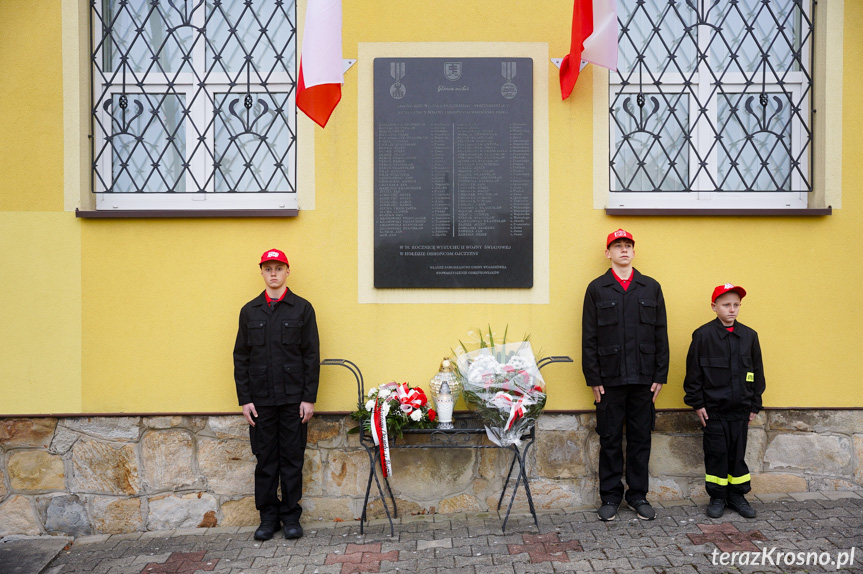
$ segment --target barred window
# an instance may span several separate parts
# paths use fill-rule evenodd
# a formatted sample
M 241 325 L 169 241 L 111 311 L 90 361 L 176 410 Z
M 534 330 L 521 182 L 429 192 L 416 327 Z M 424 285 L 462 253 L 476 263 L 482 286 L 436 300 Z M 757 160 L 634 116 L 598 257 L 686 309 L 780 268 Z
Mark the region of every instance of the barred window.
M 92 44 L 92 180 L 98 209 L 217 209 L 221 208 L 296 209 L 296 4 L 290 0 L 92 0 L 91 20 Z
M 622 0 L 618 2 L 619 36 L 619 72 L 610 74 L 610 207 L 806 207 L 812 179 L 812 108 L 811 50 L 813 39 L 813 1 L 807 0 Z

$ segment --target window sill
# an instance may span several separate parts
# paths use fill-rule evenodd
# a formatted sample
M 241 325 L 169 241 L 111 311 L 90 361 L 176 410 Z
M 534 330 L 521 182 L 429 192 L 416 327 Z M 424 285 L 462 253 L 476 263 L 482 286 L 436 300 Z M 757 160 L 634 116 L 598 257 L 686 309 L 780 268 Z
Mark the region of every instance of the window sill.
M 648 209 L 642 208 L 605 208 L 606 214 L 614 216 L 825 216 L 832 215 L 832 206 L 827 208 L 799 209 L 691 209 L 683 208 L 678 209 L 668 208 Z
M 86 219 L 134 219 L 157 218 L 277 218 L 296 217 L 299 213 L 299 209 L 258 209 L 242 210 L 236 209 L 214 210 L 96 210 L 84 211 L 76 209 L 76 217 Z

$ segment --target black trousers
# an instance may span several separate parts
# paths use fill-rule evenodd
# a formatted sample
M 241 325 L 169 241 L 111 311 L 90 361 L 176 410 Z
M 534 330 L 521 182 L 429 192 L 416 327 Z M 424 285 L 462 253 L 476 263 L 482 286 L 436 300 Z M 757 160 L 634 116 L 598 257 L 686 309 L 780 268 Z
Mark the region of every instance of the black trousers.
M 653 428 L 655 413 L 652 393 L 649 385 L 625 385 L 613 387 L 605 387 L 600 403 L 595 403 L 597 422 L 596 430 L 600 438 L 599 469 L 599 488 L 602 501 L 619 504 L 624 499 L 624 488 L 622 480 L 624 466 L 623 439 L 624 425 L 626 429 L 626 500 L 633 501 L 646 498 L 649 487 L 649 479 L 648 468 L 651 444 L 651 432 Z
M 723 420 L 708 413 L 707 425 L 703 429 L 703 445 L 705 461 L 705 489 L 710 497 L 727 499 L 729 493 L 745 494 L 751 490 L 749 469 L 745 462 L 748 427 L 748 420 Z
M 286 524 L 298 524 L 302 511 L 299 501 L 302 497 L 302 488 L 304 455 L 307 439 L 307 424 L 302 423 L 299 411 L 299 402 L 280 406 L 256 406 L 257 413 L 256 426 L 250 428 L 250 435 L 252 451 L 257 457 L 257 464 L 255 470 L 255 503 L 262 521 L 281 521 Z M 281 484 L 281 500 L 279 500 L 277 490 Z

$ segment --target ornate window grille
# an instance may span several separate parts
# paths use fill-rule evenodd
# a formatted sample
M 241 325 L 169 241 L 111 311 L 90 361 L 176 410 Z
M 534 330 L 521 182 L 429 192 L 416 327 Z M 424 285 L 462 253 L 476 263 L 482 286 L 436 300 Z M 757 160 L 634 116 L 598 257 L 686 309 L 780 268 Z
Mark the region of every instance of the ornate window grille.
M 296 6 L 293 0 L 92 0 L 92 147 L 93 191 L 117 199 L 120 195 L 138 200 L 181 195 L 190 200 L 214 200 L 216 195 L 233 197 L 233 202 L 216 202 L 215 206 L 250 207 L 296 207 Z
M 610 73 L 610 190 L 614 199 L 625 198 L 647 205 L 661 194 L 673 204 L 684 191 L 701 198 L 716 198 L 725 193 L 771 200 L 804 202 L 811 187 L 812 145 L 812 56 L 814 4 L 811 0 L 619 0 L 618 5 L 620 59 L 618 73 Z

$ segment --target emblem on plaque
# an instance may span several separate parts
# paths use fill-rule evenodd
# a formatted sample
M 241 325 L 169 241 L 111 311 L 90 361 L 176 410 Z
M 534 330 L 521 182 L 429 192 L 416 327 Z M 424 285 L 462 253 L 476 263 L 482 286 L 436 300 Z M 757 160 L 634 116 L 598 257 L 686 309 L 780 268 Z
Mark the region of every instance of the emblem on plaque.
M 460 79 L 462 71 L 462 62 L 444 62 L 444 73 L 447 80 L 451 81 L 455 81 Z
M 502 75 L 507 81 L 501 86 L 501 95 L 507 99 L 513 99 L 517 94 L 517 87 L 512 81 L 516 74 L 516 62 L 502 62 Z
M 390 89 L 390 93 L 391 97 L 398 100 L 403 98 L 406 93 L 406 88 L 400 81 L 405 74 L 405 62 L 390 62 L 390 73 L 395 82 Z

